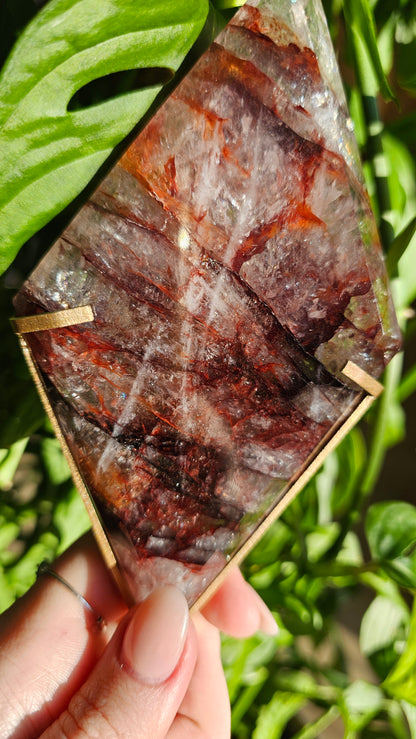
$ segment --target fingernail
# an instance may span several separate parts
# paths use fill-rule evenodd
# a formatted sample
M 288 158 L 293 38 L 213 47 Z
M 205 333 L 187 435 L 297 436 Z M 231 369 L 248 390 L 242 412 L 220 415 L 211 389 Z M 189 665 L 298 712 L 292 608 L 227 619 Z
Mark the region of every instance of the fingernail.
M 276 635 L 278 633 L 279 629 L 275 619 L 273 615 L 269 609 L 261 598 L 259 598 L 259 607 L 260 621 L 259 630 L 263 632 L 264 634 L 272 636 Z
M 189 621 L 189 612 L 186 600 L 182 592 L 172 586 L 156 589 L 137 609 L 125 632 L 122 651 L 123 666 L 127 666 L 131 668 L 139 680 L 148 684 L 159 684 L 165 681 L 173 672 L 179 661 L 184 647 Z

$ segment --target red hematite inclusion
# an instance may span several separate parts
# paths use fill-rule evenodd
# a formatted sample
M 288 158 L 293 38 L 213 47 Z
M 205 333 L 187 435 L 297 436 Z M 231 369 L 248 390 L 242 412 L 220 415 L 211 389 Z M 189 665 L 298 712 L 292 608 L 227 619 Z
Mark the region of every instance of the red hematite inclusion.
M 96 319 L 91 323 L 29 334 L 28 341 L 70 450 L 91 493 L 134 596 L 141 600 L 157 584 L 170 582 L 182 587 L 191 604 L 257 527 L 335 424 L 350 414 L 358 393 L 346 384 L 341 371 L 349 359 L 376 377 L 399 346 L 399 336 L 376 232 L 321 6 L 315 1 L 306 18 L 303 1 L 265 0 L 245 5 L 156 114 L 39 265 L 15 299 L 17 312 L 22 315 L 90 304 Z

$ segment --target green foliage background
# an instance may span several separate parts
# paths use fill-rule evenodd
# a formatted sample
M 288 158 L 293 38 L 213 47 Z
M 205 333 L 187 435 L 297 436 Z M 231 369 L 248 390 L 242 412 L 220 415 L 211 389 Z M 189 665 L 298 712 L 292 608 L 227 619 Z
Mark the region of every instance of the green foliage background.
M 409 0 L 326 0 L 325 9 L 344 77 L 349 104 L 363 156 L 366 178 L 383 239 L 404 341 L 404 351 L 392 361 L 383 378 L 386 391 L 360 427 L 353 430 L 314 479 L 247 558 L 244 573 L 275 613 L 281 629 L 277 638 L 257 636 L 243 641 L 223 639 L 223 658 L 233 709 L 233 736 L 239 739 L 315 738 L 416 739 L 416 508 L 411 501 L 400 500 L 400 490 L 385 491 L 378 502 L 373 496 L 388 451 L 405 439 L 407 421 L 403 405 L 416 389 L 415 339 L 416 257 L 416 105 L 416 2 Z M 184 68 L 201 52 L 232 13 L 239 0 L 195 0 L 183 2 L 176 0 L 50 0 L 40 11 L 35 0 L 5 0 L 0 7 L 1 49 L 0 108 L 0 264 L 4 273 L 0 287 L 1 312 L 0 371 L 0 611 L 6 608 L 33 583 L 38 564 L 62 552 L 90 526 L 57 442 L 43 413 L 9 325 L 13 293 L 77 207 L 80 194 L 140 118 L 150 114 L 152 105 L 195 43 Z M 337 616 L 364 587 L 367 599 L 359 634 L 361 676 L 351 674 L 350 651 Z M 103 83 L 90 84 L 106 75 Z

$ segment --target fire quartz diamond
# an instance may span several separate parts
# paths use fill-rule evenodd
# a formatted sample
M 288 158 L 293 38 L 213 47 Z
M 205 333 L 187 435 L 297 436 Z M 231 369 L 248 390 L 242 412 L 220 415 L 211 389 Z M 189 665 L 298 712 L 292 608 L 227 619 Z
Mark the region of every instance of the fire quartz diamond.
M 348 360 L 377 377 L 399 347 L 399 336 L 380 247 L 322 8 L 317 0 L 250 0 L 237 14 L 146 126 L 32 274 L 15 299 L 16 312 L 22 316 L 91 304 L 95 320 L 84 324 L 32 332 L 26 339 L 69 449 L 91 495 L 134 598 L 140 600 L 161 582 L 179 585 L 192 604 L 252 534 L 332 432 L 357 404 L 358 391 L 341 373 Z

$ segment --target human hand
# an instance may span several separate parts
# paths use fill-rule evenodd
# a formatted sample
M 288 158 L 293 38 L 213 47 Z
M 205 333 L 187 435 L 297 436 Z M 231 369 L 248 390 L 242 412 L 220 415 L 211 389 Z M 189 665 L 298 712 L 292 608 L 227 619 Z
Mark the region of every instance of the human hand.
M 100 632 L 74 595 L 53 578 L 42 577 L 24 597 L 0 618 L 0 736 L 27 739 L 43 735 L 44 739 L 79 737 L 163 739 L 221 738 L 230 736 L 230 713 L 227 690 L 220 660 L 219 628 L 239 638 L 260 630 L 271 633 L 277 628 L 272 616 L 257 594 L 243 579 L 238 570 L 234 570 L 201 613 L 189 618 L 185 598 L 173 587 L 159 589 L 142 604 L 128 611 L 113 583 L 91 538 L 86 536 L 55 563 L 54 570 L 72 585 L 105 619 L 107 627 Z

